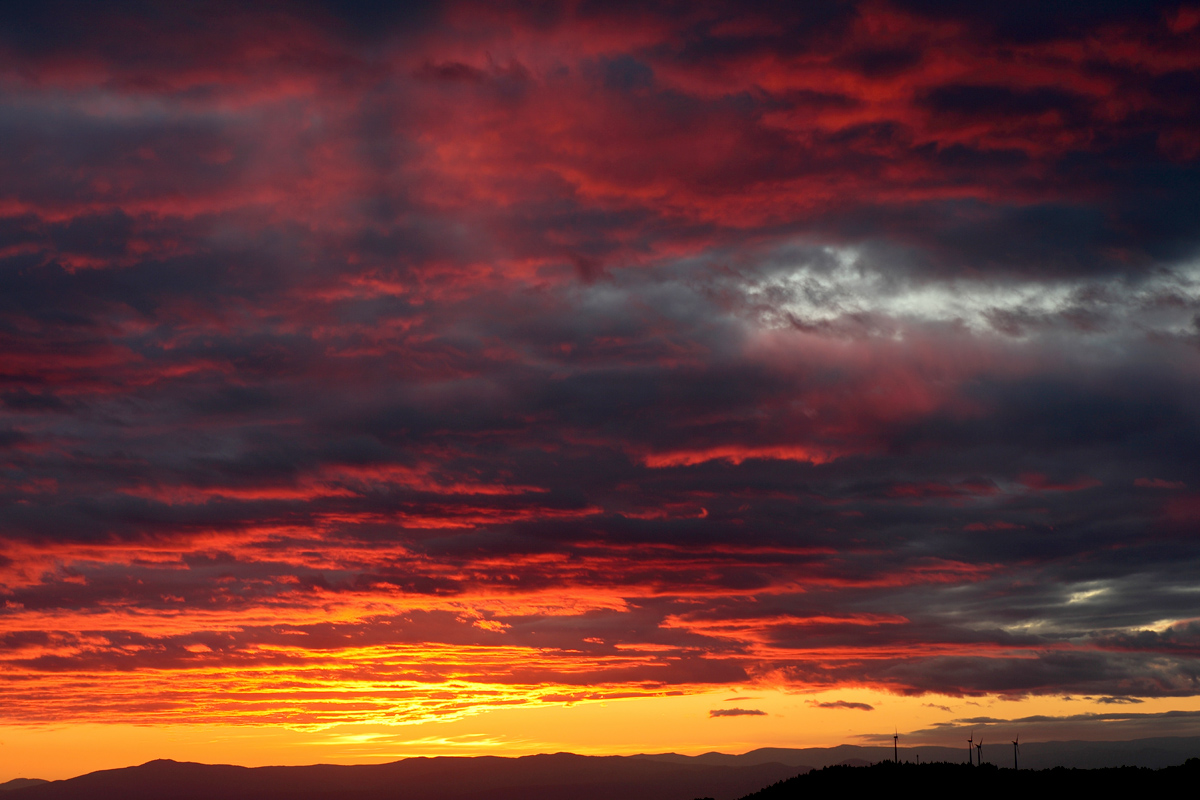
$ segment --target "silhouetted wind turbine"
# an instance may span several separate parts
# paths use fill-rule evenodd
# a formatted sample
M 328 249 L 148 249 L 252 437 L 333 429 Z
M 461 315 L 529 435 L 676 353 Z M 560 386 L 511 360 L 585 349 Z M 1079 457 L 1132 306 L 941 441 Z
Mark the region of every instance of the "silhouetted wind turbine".
M 975 745 L 977 750 L 977 765 L 982 766 L 982 746 L 983 742 L 982 737 L 979 742 Z
M 973 765 L 972 754 L 973 730 L 968 739 L 968 754 L 969 764 Z
M 1012 742 L 1014 749 L 1014 770 L 1019 770 L 1018 761 L 1018 755 L 1019 747 L 1018 743 L 1019 739 L 1019 734 Z
M 896 729 L 893 737 L 894 741 L 894 763 L 898 763 L 898 729 Z

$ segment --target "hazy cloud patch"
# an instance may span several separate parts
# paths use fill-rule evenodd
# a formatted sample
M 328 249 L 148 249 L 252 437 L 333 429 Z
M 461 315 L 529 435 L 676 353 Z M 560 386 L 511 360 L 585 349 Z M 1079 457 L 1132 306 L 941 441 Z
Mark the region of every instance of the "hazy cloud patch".
M 767 714 L 764 711 L 755 709 L 729 708 L 724 709 L 718 709 L 710 710 L 709 717 L 727 717 L 750 716 L 763 716 Z

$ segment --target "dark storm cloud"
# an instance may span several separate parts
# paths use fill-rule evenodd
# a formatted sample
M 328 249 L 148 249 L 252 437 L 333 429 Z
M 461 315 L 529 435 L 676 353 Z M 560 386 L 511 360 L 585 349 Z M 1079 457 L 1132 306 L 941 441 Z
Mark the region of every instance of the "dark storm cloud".
M 1169 736 L 1195 736 L 1200 727 L 1200 714 L 1194 711 L 1175 710 L 1164 712 L 1131 712 L 1092 713 L 1068 715 L 1036 715 L 1007 719 L 985 716 L 961 718 L 908 734 L 910 741 L 946 743 L 953 734 L 955 746 L 961 746 L 961 741 L 969 733 L 973 736 L 977 733 L 987 738 L 1018 735 L 1024 748 L 1027 742 L 1073 740 L 1102 733 L 1105 739 L 1114 740 Z M 892 734 L 882 734 L 866 737 L 883 743 L 891 740 Z
M 978 25 L 984 32 L 999 38 L 1021 43 L 1075 36 L 1100 26 L 1114 24 L 1155 24 L 1179 9 L 1179 4 L 1170 2 L 1127 0 L 1105 0 L 1087 5 L 1087 9 L 1080 9 L 1065 1 L 1039 2 L 1022 0 L 997 6 L 967 8 L 951 0 L 900 0 L 895 6 L 929 17 L 967 22 Z
M 921 100 L 934 113 L 974 118 L 989 117 L 1014 117 L 1039 116 L 1051 112 L 1077 117 L 1087 113 L 1086 101 L 1083 96 L 1057 89 L 1045 87 L 1026 91 L 1014 90 L 1008 87 L 995 85 L 947 84 L 931 89 Z

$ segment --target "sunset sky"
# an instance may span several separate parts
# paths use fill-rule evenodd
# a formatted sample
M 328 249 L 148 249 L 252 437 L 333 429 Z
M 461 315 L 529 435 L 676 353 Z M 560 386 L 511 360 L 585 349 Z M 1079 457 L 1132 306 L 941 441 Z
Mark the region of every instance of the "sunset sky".
M 678 752 L 901 741 L 958 745 L 970 730 L 1041 741 L 1200 734 L 1200 6 L 1146 2 L 775 2 L 99 3 L 49 1 L 0 12 L 0 777 L 56 778 L 163 757 L 242 764 L 384 761 L 410 755 Z

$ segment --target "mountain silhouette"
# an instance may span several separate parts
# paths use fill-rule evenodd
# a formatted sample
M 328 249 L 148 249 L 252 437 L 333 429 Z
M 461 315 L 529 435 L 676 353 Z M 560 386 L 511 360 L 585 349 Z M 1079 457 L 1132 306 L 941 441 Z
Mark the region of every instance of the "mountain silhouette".
M 134 767 L 102 771 L 11 791 L 4 800 L 128 800 L 132 798 L 187 800 L 410 800 L 586 800 L 689 800 L 698 797 L 732 800 L 799 773 L 800 768 L 776 763 L 736 766 L 679 763 L 634 757 L 592 757 L 562 753 L 513 758 L 491 757 L 455 757 L 413 758 L 381 765 L 274 767 L 253 768 L 158 760 Z
M 1181 764 L 1189 758 L 1200 755 L 1200 737 L 1160 737 L 1121 741 L 1021 741 L 1021 768 L 1042 769 L 1057 767 L 1092 769 L 1127 765 L 1157 769 Z M 736 755 L 712 752 L 696 756 L 687 756 L 671 753 L 641 755 L 635 757 L 669 761 L 682 764 L 691 763 L 730 766 L 746 766 L 765 763 L 774 763 L 815 768 L 847 764 L 861 766 L 892 760 L 893 748 L 890 742 L 886 746 L 844 745 L 826 748 L 763 748 Z M 962 747 L 925 746 L 899 747 L 900 761 L 966 763 L 965 741 Z M 990 744 L 984 751 L 984 760 L 1002 767 L 1013 766 L 1011 745 L 998 743 L 993 750 Z
M 891 784 L 910 784 L 935 792 L 969 789 L 971 794 L 1072 792 L 1120 786 L 1139 791 L 1185 777 L 1194 784 L 1200 773 L 1200 737 L 1174 737 L 1115 742 L 1021 742 L 1021 772 L 1011 771 L 1011 750 L 998 746 L 982 767 L 969 767 L 960 748 L 929 747 L 899 748 L 901 765 L 891 765 L 892 747 L 844 745 L 830 748 L 764 748 L 737 755 L 713 753 L 691 756 L 669 753 L 598 757 L 560 753 L 511 758 L 489 756 L 414 758 L 379 765 L 325 765 L 253 768 L 158 760 L 134 767 L 100 771 L 62 781 L 42 782 L 22 778 L 0 785 L 4 800 L 279 800 L 673 800 L 715 799 L 780 800 L 852 786 L 863 791 L 890 789 Z

